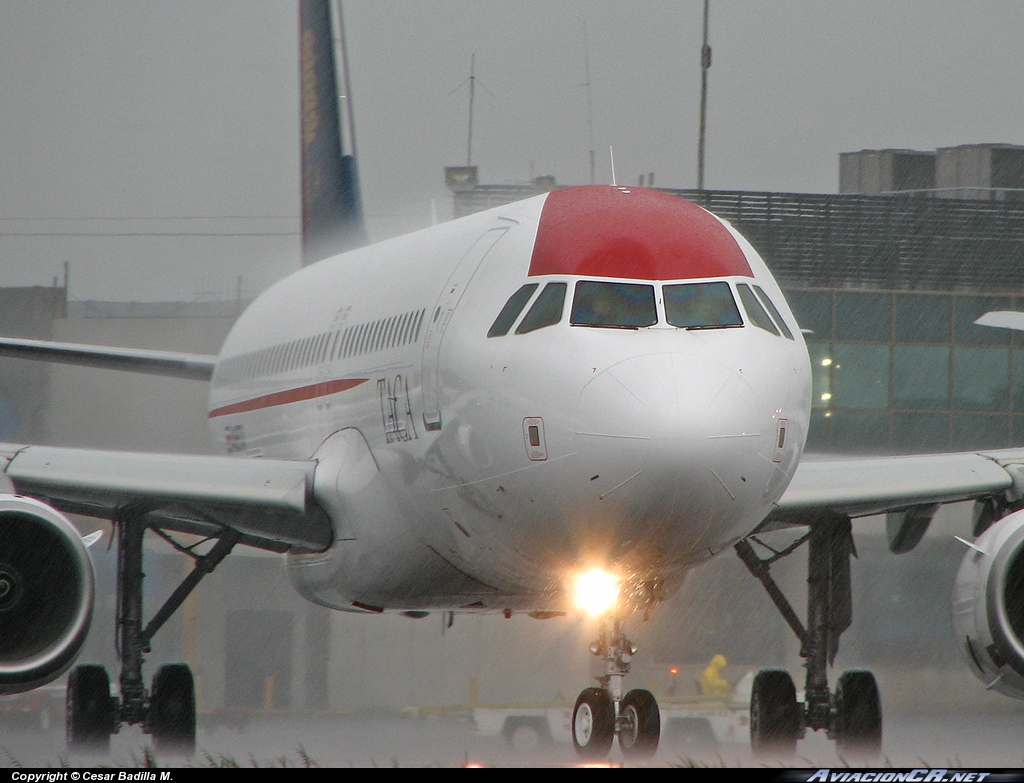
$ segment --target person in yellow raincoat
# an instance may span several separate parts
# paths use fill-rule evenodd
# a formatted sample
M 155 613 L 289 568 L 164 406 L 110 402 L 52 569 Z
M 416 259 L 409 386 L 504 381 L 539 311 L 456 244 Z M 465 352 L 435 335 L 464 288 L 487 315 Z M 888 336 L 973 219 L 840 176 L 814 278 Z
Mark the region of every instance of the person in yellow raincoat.
M 699 679 L 701 694 L 707 697 L 722 698 L 728 697 L 732 690 L 732 684 L 721 676 L 721 671 L 727 664 L 726 658 L 720 654 L 715 654 Z

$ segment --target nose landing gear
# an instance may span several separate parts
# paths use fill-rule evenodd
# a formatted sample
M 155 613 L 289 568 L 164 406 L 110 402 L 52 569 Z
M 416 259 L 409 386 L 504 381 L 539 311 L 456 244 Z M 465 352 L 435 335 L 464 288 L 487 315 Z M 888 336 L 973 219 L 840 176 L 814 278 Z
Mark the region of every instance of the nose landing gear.
M 590 647 L 590 652 L 605 661 L 605 674 L 598 678 L 601 688 L 590 687 L 583 690 L 576 701 L 572 721 L 572 737 L 574 746 L 581 759 L 596 760 L 606 756 L 617 734 L 622 754 L 628 758 L 643 759 L 652 757 L 657 750 L 660 738 L 660 711 L 654 696 L 648 690 L 634 689 L 623 695 L 622 680 L 629 671 L 632 658 L 638 647 L 623 634 L 621 617 L 613 616 L 602 620 L 598 639 Z

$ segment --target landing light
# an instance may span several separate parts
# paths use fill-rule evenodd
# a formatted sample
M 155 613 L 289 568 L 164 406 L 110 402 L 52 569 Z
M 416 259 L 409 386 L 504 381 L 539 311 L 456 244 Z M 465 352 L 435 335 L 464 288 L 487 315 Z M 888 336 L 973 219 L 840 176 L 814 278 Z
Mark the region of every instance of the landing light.
M 821 366 L 826 367 L 831 366 L 833 362 L 831 358 L 827 357 L 826 357 L 821 360 Z
M 607 613 L 613 608 L 617 602 L 619 594 L 619 586 L 616 577 L 610 573 L 598 568 L 594 568 L 577 576 L 573 583 L 573 598 L 577 607 L 586 614 L 592 617 L 598 617 Z

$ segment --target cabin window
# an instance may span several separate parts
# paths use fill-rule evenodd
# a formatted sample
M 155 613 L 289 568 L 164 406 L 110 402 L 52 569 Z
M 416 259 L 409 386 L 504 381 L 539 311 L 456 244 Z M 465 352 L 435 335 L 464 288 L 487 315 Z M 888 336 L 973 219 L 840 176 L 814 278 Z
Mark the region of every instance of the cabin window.
M 395 347 L 402 344 L 401 339 L 401 331 L 403 316 L 401 315 L 395 315 L 392 320 L 391 332 L 389 340 L 389 347 Z
M 387 336 L 385 346 L 387 348 L 392 348 L 394 345 L 396 333 L 396 326 L 398 322 L 398 316 L 392 316 L 389 320 L 387 331 Z
M 420 334 L 421 327 L 423 319 L 425 315 L 425 309 L 420 311 L 420 312 L 416 322 L 415 330 L 414 341 L 418 341 Z
M 384 320 L 380 319 L 374 322 L 371 335 L 371 340 L 369 348 L 369 352 L 375 352 L 379 350 L 383 334 Z
M 668 285 L 663 287 L 666 316 L 669 324 L 686 329 L 700 329 L 734 327 L 742 326 L 743 322 L 728 283 L 720 282 Z
M 514 332 L 518 334 L 523 334 L 559 323 L 561 319 L 567 286 L 564 282 L 548 283 Z
M 778 309 L 763 289 L 759 286 L 754 286 L 755 291 L 773 318 L 785 337 L 790 340 L 794 339 L 793 334 L 786 323 Z
M 403 336 L 402 341 L 404 345 L 412 340 L 412 332 L 416 318 L 416 313 L 409 313 L 407 315 L 403 329 Z
M 738 284 L 737 290 L 744 307 L 751 322 L 756 326 L 772 333 L 776 335 L 780 335 L 779 331 L 763 307 L 759 302 L 751 289 L 745 284 Z
M 522 286 L 507 300 L 487 334 L 488 338 L 506 335 L 538 287 L 538 283 L 531 283 Z
M 572 312 L 570 320 L 571 325 L 616 328 L 636 328 L 649 326 L 657 323 L 657 313 L 653 286 L 642 284 L 580 281 L 576 283 Z

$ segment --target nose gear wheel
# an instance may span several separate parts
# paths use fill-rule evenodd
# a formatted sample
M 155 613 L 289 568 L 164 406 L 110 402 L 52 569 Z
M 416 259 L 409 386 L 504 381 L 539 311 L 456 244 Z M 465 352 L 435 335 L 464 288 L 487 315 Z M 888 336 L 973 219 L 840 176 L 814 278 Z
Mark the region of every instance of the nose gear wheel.
M 658 748 L 661 727 L 660 712 L 656 699 L 649 691 L 641 689 L 633 689 L 624 696 L 620 705 L 620 715 L 618 739 L 621 751 L 626 758 L 640 759 L 653 757 Z
M 615 730 L 615 715 L 614 706 L 608 693 L 604 689 L 591 687 L 583 690 L 578 697 L 574 708 L 572 722 L 572 736 L 574 747 L 580 757 L 589 760 L 597 760 L 605 757 L 611 748 Z

